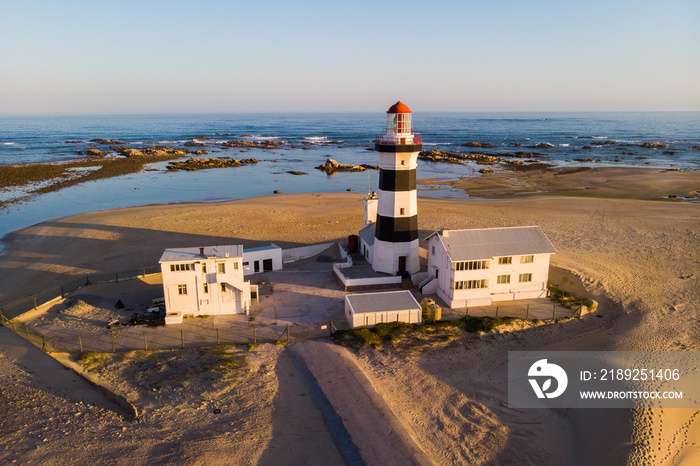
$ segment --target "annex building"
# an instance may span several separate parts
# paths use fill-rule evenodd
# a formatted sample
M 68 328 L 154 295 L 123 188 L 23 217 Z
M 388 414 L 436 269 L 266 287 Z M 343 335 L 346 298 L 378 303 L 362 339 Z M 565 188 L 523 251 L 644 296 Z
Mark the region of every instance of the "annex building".
M 557 252 L 542 230 L 537 226 L 494 228 L 463 230 L 444 230 L 433 233 L 427 237 L 428 278 L 420 284 L 423 294 L 437 294 L 450 308 L 489 305 L 493 302 L 546 297 L 550 257 Z

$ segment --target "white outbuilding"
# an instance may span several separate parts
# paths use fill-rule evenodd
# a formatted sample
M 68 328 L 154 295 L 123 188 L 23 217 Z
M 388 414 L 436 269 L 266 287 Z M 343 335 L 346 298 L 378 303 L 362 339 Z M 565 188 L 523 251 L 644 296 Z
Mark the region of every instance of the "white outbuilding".
M 256 273 L 280 270 L 283 268 L 282 248 L 272 242 L 270 245 L 256 248 L 250 248 L 245 250 L 243 254 L 243 272 L 245 276 Z
M 381 323 L 395 322 L 422 323 L 422 312 L 421 307 L 409 290 L 400 291 L 354 294 L 345 295 L 345 314 L 351 328 L 375 325 Z
M 419 284 L 424 294 L 436 294 L 451 308 L 487 305 L 500 301 L 546 297 L 550 257 L 556 250 L 539 226 L 495 228 L 464 230 L 444 230 L 433 233 L 427 237 L 428 278 Z
M 248 314 L 251 303 L 251 293 L 257 297 L 257 285 L 251 285 L 249 281 L 244 281 L 243 266 L 243 245 L 225 245 L 195 248 L 174 248 L 166 249 L 159 261 L 162 273 L 166 313 L 166 324 L 182 322 L 183 315 L 201 315 Z

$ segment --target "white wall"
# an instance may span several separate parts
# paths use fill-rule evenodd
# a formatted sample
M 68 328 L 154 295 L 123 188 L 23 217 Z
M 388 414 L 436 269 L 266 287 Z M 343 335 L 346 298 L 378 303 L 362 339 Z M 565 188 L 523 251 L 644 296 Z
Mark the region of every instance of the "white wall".
M 243 262 L 248 264 L 243 266 L 243 272 L 245 276 L 257 273 L 262 273 L 264 270 L 263 261 L 267 259 L 272 260 L 272 270 L 281 270 L 283 267 L 283 250 L 279 247 L 273 244 L 274 248 L 249 251 L 243 251 Z M 255 272 L 255 262 L 258 262 L 259 271 Z
M 282 249 L 282 256 L 283 262 L 291 262 L 308 258 L 319 254 L 332 246 L 335 243 L 331 242 L 329 243 L 325 243 L 294 248 L 286 249 Z
M 375 312 L 355 313 L 347 298 L 345 301 L 345 316 L 351 328 L 355 328 L 367 326 L 372 326 L 381 323 L 397 322 L 397 316 L 399 322 L 404 322 L 413 324 L 422 322 L 422 311 L 418 309 L 391 311 Z

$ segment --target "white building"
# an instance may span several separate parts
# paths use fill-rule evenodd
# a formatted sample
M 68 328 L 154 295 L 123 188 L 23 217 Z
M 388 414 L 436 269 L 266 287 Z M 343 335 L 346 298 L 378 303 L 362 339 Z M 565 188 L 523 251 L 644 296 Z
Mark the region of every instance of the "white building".
M 268 246 L 246 249 L 243 254 L 243 272 L 245 276 L 256 273 L 280 270 L 283 268 L 282 248 L 273 243 Z
M 345 314 L 351 328 L 375 325 L 379 323 L 397 322 L 422 323 L 422 310 L 420 304 L 416 301 L 411 292 L 407 291 L 400 291 L 358 294 L 350 294 L 345 296 Z
M 249 281 L 244 281 L 243 258 L 243 245 L 228 245 L 197 248 L 176 248 L 166 249 L 159 261 L 161 266 L 166 310 L 166 323 L 180 323 L 184 315 L 201 315 L 248 314 L 251 303 L 251 291 L 257 298 L 257 285 L 251 285 Z
M 436 293 L 451 308 L 487 305 L 500 301 L 546 297 L 550 257 L 556 250 L 538 226 L 497 228 L 466 230 L 444 230 L 433 233 L 427 237 L 428 272 L 429 277 L 420 284 L 424 294 Z

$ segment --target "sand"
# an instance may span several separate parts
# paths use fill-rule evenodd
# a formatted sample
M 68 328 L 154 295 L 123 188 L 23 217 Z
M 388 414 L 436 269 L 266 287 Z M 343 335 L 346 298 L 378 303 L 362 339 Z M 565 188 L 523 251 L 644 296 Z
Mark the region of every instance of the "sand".
M 699 456 L 700 429 L 696 410 L 514 410 L 507 408 L 504 369 L 508 350 L 562 349 L 658 350 L 699 351 L 700 273 L 700 204 L 671 200 L 647 200 L 669 190 L 679 172 L 685 178 L 684 192 L 700 188 L 698 172 L 649 171 L 633 175 L 648 187 L 630 190 L 625 196 L 639 199 L 617 199 L 615 193 L 624 192 L 624 172 L 598 172 L 597 181 L 608 180 L 605 193 L 593 197 L 538 195 L 520 199 L 468 202 L 421 198 L 419 202 L 419 225 L 421 238 L 436 229 L 539 225 L 558 250 L 551 264 L 572 271 L 600 304 L 599 313 L 574 322 L 484 337 L 470 343 L 403 352 L 363 350 L 356 361 L 373 381 L 375 388 L 435 464 L 470 463 L 569 464 L 692 464 Z M 346 193 L 272 196 L 220 203 L 150 206 L 86 214 L 50 221 L 9 235 L 9 248 L 0 259 L 0 304 L 26 296 L 39 286 L 53 286 L 83 273 L 121 270 L 155 264 L 164 248 L 234 243 L 252 247 L 273 241 L 284 247 L 343 238 L 360 230 L 362 219 L 362 195 Z M 299 423 L 302 416 L 280 378 L 289 366 L 284 351 L 262 348 L 259 357 L 268 362 L 267 371 L 254 364 L 244 380 L 265 395 L 247 398 L 247 412 L 273 426 L 285 425 L 280 415 Z M 249 432 L 244 420 L 231 418 L 231 433 L 247 441 L 226 443 L 226 458 L 235 462 L 289 462 L 279 447 L 292 438 L 296 445 L 312 445 L 325 428 L 316 413 L 308 422 L 311 429 L 276 435 L 280 427 Z M 210 431 L 209 442 L 196 443 L 188 426 L 188 410 L 181 409 L 179 422 L 167 422 L 171 441 L 181 439 L 188 452 L 169 456 L 156 448 L 159 437 L 139 436 L 139 442 L 153 442 L 152 449 L 141 446 L 130 458 L 128 450 L 119 449 L 125 459 L 205 461 L 211 448 L 217 452 L 212 462 L 222 462 L 222 449 L 213 446 L 220 434 Z M 79 450 L 75 460 L 99 458 L 99 446 L 92 443 Z M 163 414 L 193 401 L 174 397 L 163 403 Z M 18 451 L 18 439 L 0 441 L 3 450 Z M 497 187 L 508 194 L 515 190 L 510 182 Z M 50 450 L 35 459 L 50 458 L 51 446 L 43 442 L 41 448 Z M 543 184 L 553 184 L 555 175 L 541 175 Z M 9 409 L 27 409 L 21 402 L 10 401 Z M 256 438 L 263 452 L 250 456 Z M 19 375 L 25 385 L 30 386 L 31 373 Z M 88 439 L 88 428 L 73 435 Z M 54 455 L 64 455 L 67 449 L 55 447 Z M 192 429 L 204 429 L 203 424 L 194 422 Z M 10 370 L 20 374 L 23 368 L 16 365 Z M 331 459 L 332 452 L 318 456 Z M 26 451 L 28 439 L 20 442 Z

